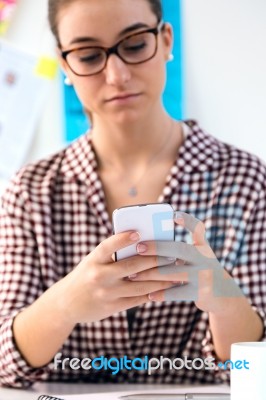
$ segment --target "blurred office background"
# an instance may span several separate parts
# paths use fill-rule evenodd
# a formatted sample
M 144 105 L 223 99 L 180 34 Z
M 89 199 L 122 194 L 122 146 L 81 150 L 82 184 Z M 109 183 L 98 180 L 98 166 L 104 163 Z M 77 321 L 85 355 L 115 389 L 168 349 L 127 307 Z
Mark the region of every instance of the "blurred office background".
M 182 51 L 182 78 L 183 118 L 197 119 L 205 130 L 224 141 L 230 143 L 255 154 L 266 161 L 266 25 L 266 0 L 180 0 L 181 13 Z M 47 0 L 18 0 L 16 9 L 7 31 L 3 36 L 4 40 L 22 50 L 37 55 L 55 57 L 54 42 L 47 23 Z M 23 163 L 31 162 L 50 154 L 66 146 L 63 108 L 62 79 L 59 74 L 49 82 L 49 95 L 45 102 L 35 130 L 32 142 Z M 0 178 L 0 194 L 6 184 L 6 179 Z M 4 100 L 0 92 L 0 111 Z M 19 131 L 23 142 L 23 125 Z M 167 2 L 173 2 L 176 0 L 163 0 Z

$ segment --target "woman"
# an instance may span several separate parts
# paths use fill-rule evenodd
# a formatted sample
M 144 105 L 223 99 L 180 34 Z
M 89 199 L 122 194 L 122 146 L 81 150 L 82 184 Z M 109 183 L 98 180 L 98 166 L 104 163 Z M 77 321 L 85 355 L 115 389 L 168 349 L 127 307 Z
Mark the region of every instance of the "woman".
M 161 4 L 158 0 L 49 0 L 49 20 L 58 44 L 58 52 L 61 65 L 94 123 L 91 131 L 64 150 L 50 158 L 28 166 L 18 173 L 3 197 L 1 223 L 1 282 L 0 380 L 3 385 L 26 386 L 39 380 L 84 380 L 90 382 L 147 382 L 151 383 L 220 382 L 228 380 L 228 374 L 215 364 L 230 358 L 230 344 L 239 341 L 255 341 L 264 339 L 266 290 L 265 285 L 265 250 L 266 168 L 257 158 L 219 141 L 203 132 L 195 121 L 180 122 L 172 120 L 163 107 L 161 97 L 165 82 L 165 64 L 171 58 L 172 30 L 170 24 L 162 22 Z M 180 212 L 175 222 L 192 233 L 193 246 L 185 249 L 181 258 L 177 245 L 186 238 L 185 230 L 177 229 L 175 247 L 166 248 L 160 243 L 139 243 L 139 233 L 133 231 L 112 235 L 111 213 L 114 209 L 127 204 L 167 202 Z M 197 368 L 196 364 L 180 368 L 159 368 L 150 374 L 145 370 L 123 368 L 116 374 L 102 367 L 87 370 L 70 366 L 69 359 L 124 357 L 130 358 L 161 357 L 185 359 L 191 363 L 194 358 L 205 360 L 211 368 Z M 194 301 L 180 301 L 190 287 L 188 270 L 177 271 L 185 262 L 196 265 L 199 260 L 209 266 L 206 271 L 199 271 L 199 289 Z M 135 242 L 139 255 L 114 263 L 113 253 Z M 224 289 L 217 294 L 213 288 L 213 270 L 225 272 L 218 279 L 232 290 L 224 296 Z M 161 273 L 161 265 L 173 267 L 165 274 Z M 195 217 L 205 222 L 207 243 L 204 226 Z M 241 294 L 235 280 L 246 295 Z M 180 281 L 187 281 L 185 285 L 180 287 Z

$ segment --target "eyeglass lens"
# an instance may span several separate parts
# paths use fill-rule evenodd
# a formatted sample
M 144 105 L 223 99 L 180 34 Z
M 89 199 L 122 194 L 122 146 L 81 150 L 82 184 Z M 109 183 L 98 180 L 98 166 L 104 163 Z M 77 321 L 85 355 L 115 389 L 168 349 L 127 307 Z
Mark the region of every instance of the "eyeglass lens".
M 156 51 L 156 35 L 150 32 L 144 32 L 132 35 L 119 43 L 116 54 L 126 63 L 133 64 L 141 63 L 153 57 Z M 67 62 L 72 70 L 79 75 L 90 75 L 95 74 L 104 69 L 107 58 L 106 50 L 99 47 L 89 47 L 77 49 L 67 55 Z

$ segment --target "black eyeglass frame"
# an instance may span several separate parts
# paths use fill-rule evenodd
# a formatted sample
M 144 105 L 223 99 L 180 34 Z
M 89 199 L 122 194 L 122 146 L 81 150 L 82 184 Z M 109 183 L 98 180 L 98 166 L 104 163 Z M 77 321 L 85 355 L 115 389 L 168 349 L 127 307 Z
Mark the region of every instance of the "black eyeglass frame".
M 61 56 L 65 61 L 72 72 L 77 76 L 92 76 L 97 74 L 101 72 L 105 69 L 108 59 L 111 54 L 114 54 L 120 58 L 124 63 L 133 65 L 145 63 L 151 59 L 156 55 L 158 47 L 158 34 L 165 28 L 165 23 L 161 20 L 155 28 L 151 28 L 140 31 L 133 34 L 128 35 L 116 43 L 114 46 L 110 47 L 92 46 L 88 46 L 80 47 L 65 51 L 61 51 Z M 153 54 L 147 59 L 143 61 L 139 62 L 129 62 L 123 59 L 123 58 L 119 53 L 118 49 L 121 43 L 128 39 L 137 35 L 141 34 L 144 33 L 153 33 L 156 37 L 156 46 Z M 67 57 L 69 54 L 78 50 L 89 49 L 91 48 L 100 49 L 104 51 L 106 55 L 106 59 L 104 65 L 100 70 L 95 73 L 89 74 L 79 74 L 74 71 L 69 64 Z

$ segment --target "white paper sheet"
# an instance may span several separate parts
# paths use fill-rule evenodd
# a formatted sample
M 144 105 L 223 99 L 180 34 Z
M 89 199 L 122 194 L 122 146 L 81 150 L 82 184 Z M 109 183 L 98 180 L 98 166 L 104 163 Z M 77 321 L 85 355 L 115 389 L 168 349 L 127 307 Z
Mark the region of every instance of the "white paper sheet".
M 9 179 L 24 163 L 33 139 L 37 122 L 40 116 L 44 102 L 49 92 L 50 85 L 50 81 L 42 72 L 38 74 L 37 66 L 40 60 L 37 56 L 25 53 L 15 48 L 1 39 L 0 44 L 0 179 Z

